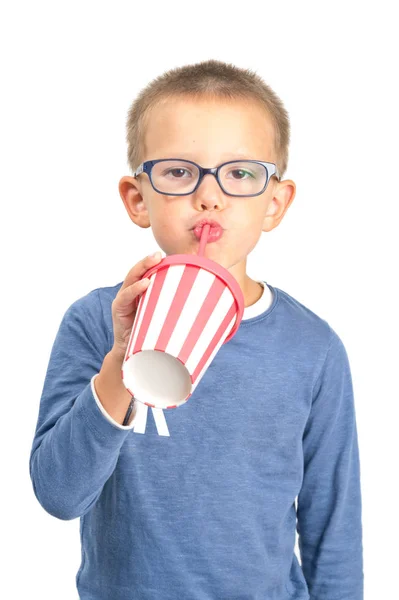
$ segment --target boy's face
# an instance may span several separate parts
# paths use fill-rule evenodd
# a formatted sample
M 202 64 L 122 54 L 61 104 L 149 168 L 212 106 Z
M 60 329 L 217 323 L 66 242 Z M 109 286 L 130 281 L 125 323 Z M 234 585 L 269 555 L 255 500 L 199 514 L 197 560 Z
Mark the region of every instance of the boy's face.
M 273 177 L 269 180 L 266 190 L 260 195 L 252 197 L 233 197 L 224 193 L 213 175 L 206 175 L 195 192 L 185 196 L 172 196 L 159 194 L 152 187 L 147 174 L 142 173 L 137 178 L 123 177 L 119 184 L 119 191 L 131 219 L 142 228 L 151 227 L 156 241 L 165 254 L 198 254 L 199 242 L 192 230 L 194 223 L 200 219 L 210 218 L 220 223 L 224 230 L 220 240 L 206 245 L 205 256 L 217 262 L 229 270 L 239 282 L 245 276 L 246 258 L 258 241 L 262 231 L 269 231 L 278 225 L 295 196 L 295 183 L 290 180 L 279 182 Z M 199 100 L 176 98 L 156 106 L 151 113 L 146 131 L 144 161 L 165 158 L 179 158 L 192 160 L 203 167 L 215 167 L 226 161 L 245 158 L 275 163 L 276 157 L 273 148 L 274 130 L 265 110 L 255 103 L 203 99 Z

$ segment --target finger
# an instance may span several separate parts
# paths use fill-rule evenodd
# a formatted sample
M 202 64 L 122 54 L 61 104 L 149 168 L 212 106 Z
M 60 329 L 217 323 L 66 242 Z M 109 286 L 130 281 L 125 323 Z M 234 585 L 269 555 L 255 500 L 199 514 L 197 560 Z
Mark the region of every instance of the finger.
M 135 309 L 133 302 L 136 297 L 143 293 L 147 288 L 149 284 L 150 280 L 148 278 L 144 278 L 127 287 L 122 290 L 122 287 L 119 291 L 113 302 L 113 306 L 119 314 L 121 313 L 126 314 L 124 313 L 131 314 Z
M 153 266 L 159 262 L 162 258 L 161 252 L 157 252 L 155 256 L 148 256 L 143 259 L 136 264 L 131 269 L 128 273 L 119 291 L 121 291 L 140 280 L 146 271 Z

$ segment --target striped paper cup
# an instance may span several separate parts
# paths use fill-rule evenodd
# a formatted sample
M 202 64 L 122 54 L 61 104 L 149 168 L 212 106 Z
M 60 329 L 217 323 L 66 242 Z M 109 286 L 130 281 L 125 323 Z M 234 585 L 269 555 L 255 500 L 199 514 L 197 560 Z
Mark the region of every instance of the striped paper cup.
M 238 282 L 226 269 L 214 261 L 203 256 L 184 254 L 175 254 L 166 257 L 141 277 L 150 279 L 147 289 L 136 299 L 137 312 L 122 366 L 123 383 L 133 398 L 149 406 L 162 409 L 179 407 L 189 399 L 221 346 L 234 336 L 240 324 L 244 311 L 244 298 Z

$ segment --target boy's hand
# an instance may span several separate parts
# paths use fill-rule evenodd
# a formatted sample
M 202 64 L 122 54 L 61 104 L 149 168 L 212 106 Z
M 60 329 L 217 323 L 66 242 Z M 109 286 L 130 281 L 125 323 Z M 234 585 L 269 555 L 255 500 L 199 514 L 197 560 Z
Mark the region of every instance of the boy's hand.
M 154 256 L 148 256 L 136 264 L 132 268 L 128 273 L 112 304 L 112 314 L 114 338 L 114 344 L 110 353 L 119 361 L 122 366 L 136 314 L 135 302 L 134 301 L 136 297 L 145 292 L 148 286 L 150 280 L 148 278 L 140 279 L 145 272 L 150 268 L 159 263 L 162 258 L 161 252 L 157 252 Z

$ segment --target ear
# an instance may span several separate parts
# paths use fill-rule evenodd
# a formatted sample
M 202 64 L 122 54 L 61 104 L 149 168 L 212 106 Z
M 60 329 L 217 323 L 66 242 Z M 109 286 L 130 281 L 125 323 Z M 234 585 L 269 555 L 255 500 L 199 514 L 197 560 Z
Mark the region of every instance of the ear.
M 134 223 L 143 228 L 147 228 L 151 226 L 148 211 L 142 192 L 141 184 L 135 177 L 123 176 L 119 182 L 119 192 L 130 218 Z
M 296 193 L 296 186 L 293 180 L 284 180 L 279 182 L 277 180 L 273 190 L 272 197 L 268 205 L 267 211 L 265 215 L 262 230 L 266 232 L 272 230 L 280 223 L 293 200 Z

